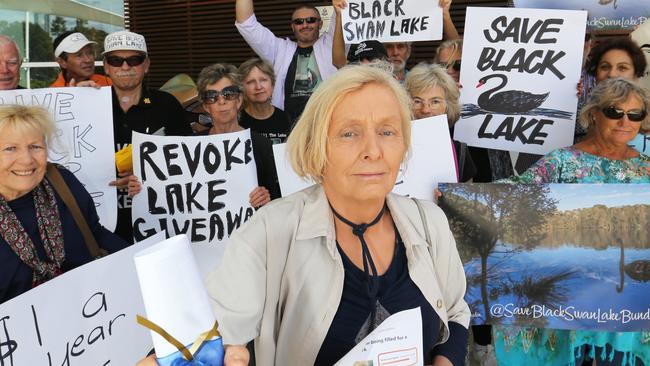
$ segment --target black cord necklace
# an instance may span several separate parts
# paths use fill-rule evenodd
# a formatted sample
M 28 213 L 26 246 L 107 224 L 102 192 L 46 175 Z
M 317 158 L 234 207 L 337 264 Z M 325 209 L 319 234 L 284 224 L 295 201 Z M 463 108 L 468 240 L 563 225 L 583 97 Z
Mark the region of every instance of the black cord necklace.
M 385 205 L 383 205 L 380 211 L 373 221 L 368 224 L 364 223 L 358 224 L 353 223 L 342 216 L 330 205 L 333 212 L 336 217 L 345 224 L 351 227 L 353 233 L 360 240 L 362 252 L 364 272 L 366 275 L 368 286 L 368 293 L 371 309 L 371 313 L 369 327 L 369 331 L 373 330 L 375 326 L 376 310 L 378 301 L 377 297 L 379 289 L 379 283 L 378 272 L 364 237 L 365 231 L 370 227 L 378 223 L 385 211 Z

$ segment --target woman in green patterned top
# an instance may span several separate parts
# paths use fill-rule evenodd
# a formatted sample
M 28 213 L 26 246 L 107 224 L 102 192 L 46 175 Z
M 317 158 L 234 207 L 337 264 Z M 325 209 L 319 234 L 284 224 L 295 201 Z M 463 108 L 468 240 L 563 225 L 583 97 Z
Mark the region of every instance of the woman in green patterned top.
M 587 136 L 580 142 L 570 147 L 555 150 L 545 156 L 520 176 L 508 179 L 517 183 L 650 183 L 650 157 L 641 154 L 627 145 L 641 129 L 650 129 L 650 118 L 648 114 L 650 103 L 648 92 L 634 83 L 620 78 L 603 80 L 593 89 L 587 102 L 581 111 L 580 121 L 588 131 Z M 650 332 L 610 332 L 576 331 L 495 326 L 494 334 L 497 359 L 501 365 L 578 365 L 584 360 L 595 359 L 598 365 L 650 365 Z

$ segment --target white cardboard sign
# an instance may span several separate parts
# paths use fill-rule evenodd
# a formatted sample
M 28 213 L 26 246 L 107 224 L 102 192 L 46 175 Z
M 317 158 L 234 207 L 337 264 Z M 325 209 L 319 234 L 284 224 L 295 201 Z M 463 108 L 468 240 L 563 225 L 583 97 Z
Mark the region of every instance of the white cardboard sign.
M 115 179 L 115 166 L 111 90 L 108 86 L 99 90 L 87 87 L 67 87 L 63 88 L 26 89 L 5 91 L 0 91 L 0 104 L 40 105 L 48 110 L 56 124 L 58 136 L 49 147 L 48 161 L 64 165 L 81 181 L 94 200 L 98 215 L 103 226 L 111 231 L 115 229 L 117 217 L 117 197 L 116 188 L 107 185 Z
M 255 211 L 249 204 L 249 194 L 257 185 L 256 169 L 249 129 L 238 132 L 205 136 L 177 137 L 146 135 L 133 132 L 133 157 L 134 173 L 142 182 L 142 192 L 133 198 L 132 215 L 135 239 L 140 240 L 160 231 L 166 231 L 170 237 L 180 234 L 187 234 L 193 243 L 216 243 L 228 238 L 231 233 L 249 219 Z
M 395 193 L 429 200 L 433 199 L 433 192 L 438 183 L 444 183 L 457 182 L 457 175 L 451 138 L 449 134 L 446 114 L 414 121 L 412 122 L 411 139 L 411 156 L 406 166 L 406 171 L 399 173 L 393 192 Z M 283 197 L 313 185 L 314 182 L 301 179 L 295 172 L 288 161 L 286 155 L 286 143 L 273 145 L 275 162 L 281 191 Z
M 146 329 L 136 323 L 135 316 L 145 312 L 132 259 L 134 254 L 164 239 L 162 233 L 116 253 L 94 261 L 63 274 L 19 296 L 0 305 L 0 365 L 66 365 L 71 366 L 94 365 L 133 365 L 151 350 L 151 339 Z
M 545 154 L 555 149 L 572 145 L 577 107 L 577 86 L 580 76 L 581 62 L 587 13 L 583 11 L 533 9 L 468 7 L 467 12 L 462 59 L 461 86 L 461 102 L 463 106 L 461 118 L 455 125 L 455 139 L 473 146 L 538 154 Z
M 350 44 L 358 43 L 367 40 L 377 40 L 381 42 L 403 42 L 437 40 L 442 39 L 442 10 L 438 5 L 438 1 L 422 0 L 348 0 L 346 9 L 342 13 L 342 24 L 345 43 Z

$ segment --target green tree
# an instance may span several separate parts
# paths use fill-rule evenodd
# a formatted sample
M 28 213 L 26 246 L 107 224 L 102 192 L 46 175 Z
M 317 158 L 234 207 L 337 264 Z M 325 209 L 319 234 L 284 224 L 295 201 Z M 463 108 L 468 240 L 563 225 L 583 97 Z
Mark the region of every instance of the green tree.
M 50 30 L 51 34 L 55 35 L 55 37 L 67 31 L 67 26 L 65 21 L 63 17 L 59 16 L 56 16 L 50 25 Z

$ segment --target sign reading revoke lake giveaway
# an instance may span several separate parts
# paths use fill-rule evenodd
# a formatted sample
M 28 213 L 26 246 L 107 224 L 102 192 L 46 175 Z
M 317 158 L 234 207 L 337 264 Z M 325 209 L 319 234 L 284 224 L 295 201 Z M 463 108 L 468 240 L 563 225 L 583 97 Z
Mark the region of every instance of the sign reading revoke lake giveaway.
M 585 27 L 586 11 L 498 8 L 477 8 L 469 7 L 467 12 L 462 61 L 461 86 L 461 101 L 463 108 L 460 120 L 456 123 L 454 138 L 473 146 L 540 154 L 545 154 L 555 149 L 572 145 L 576 119 L 577 99 L 577 86 L 580 74 Z

